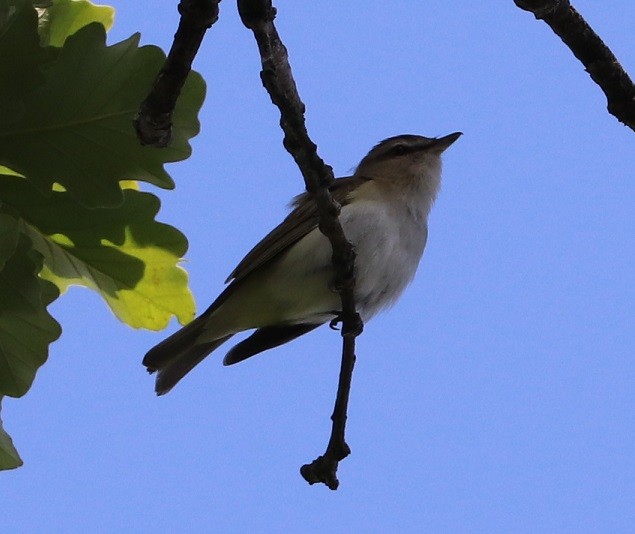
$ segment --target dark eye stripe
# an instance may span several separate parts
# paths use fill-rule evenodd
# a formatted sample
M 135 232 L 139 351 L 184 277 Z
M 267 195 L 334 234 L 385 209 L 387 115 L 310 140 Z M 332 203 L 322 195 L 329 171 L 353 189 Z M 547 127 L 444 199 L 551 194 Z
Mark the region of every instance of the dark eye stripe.
M 377 156 L 378 160 L 386 159 L 413 153 L 424 150 L 428 147 L 430 143 L 422 143 L 412 144 L 398 143 Z
M 407 147 L 403 144 L 398 144 L 391 148 L 389 152 L 395 155 L 403 155 L 409 152 Z

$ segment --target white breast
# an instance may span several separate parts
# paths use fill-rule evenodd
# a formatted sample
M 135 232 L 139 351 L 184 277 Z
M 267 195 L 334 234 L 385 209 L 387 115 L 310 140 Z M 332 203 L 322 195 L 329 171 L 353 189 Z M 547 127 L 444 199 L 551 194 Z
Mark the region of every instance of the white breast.
M 345 234 L 353 244 L 357 255 L 356 262 L 356 302 L 358 310 L 364 320 L 368 320 L 380 310 L 395 303 L 406 287 L 413 279 L 424 249 L 427 237 L 427 226 L 425 218 L 409 210 L 402 204 L 393 204 L 366 199 L 349 204 L 343 208 L 340 217 Z

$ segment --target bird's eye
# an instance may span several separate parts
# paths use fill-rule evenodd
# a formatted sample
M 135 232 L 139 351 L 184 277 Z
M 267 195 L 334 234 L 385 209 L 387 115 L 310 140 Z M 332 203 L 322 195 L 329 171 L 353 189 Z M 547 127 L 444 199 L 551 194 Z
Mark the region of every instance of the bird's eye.
M 402 144 L 398 144 L 393 147 L 392 151 L 394 155 L 399 156 L 403 155 L 407 152 L 406 147 Z

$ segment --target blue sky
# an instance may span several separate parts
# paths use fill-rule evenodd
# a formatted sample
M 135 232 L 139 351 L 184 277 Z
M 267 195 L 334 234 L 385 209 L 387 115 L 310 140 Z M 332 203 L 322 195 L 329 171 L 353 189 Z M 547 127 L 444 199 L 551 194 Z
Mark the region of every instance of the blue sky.
M 344 176 L 378 140 L 401 132 L 435 136 L 461 130 L 465 134 L 445 155 L 443 189 L 431 216 L 429 243 L 415 281 L 396 307 L 372 320 L 359 340 L 347 435 L 353 454 L 340 465 L 338 492 L 304 483 L 298 468 L 324 451 L 339 367 L 340 337 L 326 328 L 232 368 L 222 368 L 220 350 L 163 399 L 153 396 L 153 382 L 139 362 L 147 349 L 168 334 L 135 331 L 119 323 L 95 294 L 76 288 L 52 307 L 65 330 L 26 398 L 4 401 L 2 417 L 25 462 L 24 468 L 0 475 L 3 512 L 0 527 L 5 532 L 255 532 L 631 532 L 635 519 L 635 179 L 634 134 L 606 112 L 604 96 L 557 37 L 543 24 L 508 2 L 347 2 L 278 2 L 278 28 L 287 47 L 301 95 L 306 104 L 308 127 L 322 157 Z M 287 201 L 302 190 L 302 178 L 282 146 L 277 114 L 259 82 L 259 61 L 251 33 L 240 24 L 232 1 L 221 3 L 221 18 L 207 36 L 194 66 L 207 79 L 208 93 L 191 159 L 168 167 L 178 186 L 174 192 L 155 191 L 162 199 L 161 219 L 180 228 L 191 241 L 186 263 L 199 309 L 204 309 L 222 288 L 223 280 L 251 246 L 285 215 Z M 635 77 L 635 3 L 629 0 L 602 3 L 578 0 L 575 4 Z M 138 2 L 112 1 L 117 10 L 111 44 L 140 30 L 143 43 L 168 47 L 177 23 L 176 2 L 160 0 L 149 10 Z

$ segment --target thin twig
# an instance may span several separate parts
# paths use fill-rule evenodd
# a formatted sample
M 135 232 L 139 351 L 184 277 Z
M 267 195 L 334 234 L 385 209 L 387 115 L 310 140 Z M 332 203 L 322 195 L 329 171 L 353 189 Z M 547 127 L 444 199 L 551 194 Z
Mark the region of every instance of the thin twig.
M 302 467 L 301 473 L 310 484 L 322 482 L 332 489 L 336 489 L 339 483 L 336 476 L 338 462 L 349 454 L 350 450 L 344 439 L 347 407 L 355 355 L 355 338 L 362 330 L 363 324 L 355 309 L 354 294 L 354 250 L 346 238 L 338 218 L 340 207 L 331 197 L 328 187 L 334 179 L 332 168 L 324 163 L 317 153 L 317 147 L 308 136 L 304 116 L 305 107 L 300 99 L 288 60 L 286 49 L 281 41 L 273 22 L 276 12 L 270 0 L 238 0 L 238 8 L 243 24 L 253 32 L 259 49 L 262 64 L 261 79 L 273 102 L 279 108 L 281 115 L 280 124 L 284 133 L 284 146 L 295 160 L 303 175 L 307 191 L 313 196 L 318 207 L 320 219 L 319 228 L 330 241 L 333 251 L 332 259 L 336 273 L 334 284 L 340 294 L 342 305 L 342 312 L 337 322 L 342 322 L 343 349 L 339 385 L 334 411 L 332 417 L 333 424 L 331 436 L 326 452 L 312 463 Z
M 321 482 L 333 490 L 337 489 L 339 482 L 336 475 L 338 463 L 349 455 L 351 451 L 345 440 L 345 429 L 347 417 L 347 408 L 355 359 L 355 336 L 343 336 L 343 350 L 337 395 L 333 413 L 331 417 L 332 423 L 331 435 L 324 455 L 320 456 L 311 463 L 303 465 L 301 469 L 301 474 L 309 484 Z
M 139 112 L 134 121 L 137 136 L 142 144 L 162 148 L 170 143 L 172 132 L 172 117 L 177 99 L 191 69 L 193 60 L 199 48 L 205 33 L 218 19 L 220 0 L 181 0 L 177 8 L 181 16 L 171 49 L 146 99 L 141 103 Z
M 635 131 L 635 86 L 612 52 L 571 4 L 568 0 L 513 0 L 519 8 L 533 13 L 536 18 L 544 20 L 571 50 L 577 59 L 581 61 L 590 76 L 606 95 L 608 111 L 624 124 Z

